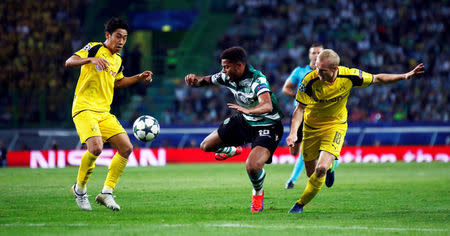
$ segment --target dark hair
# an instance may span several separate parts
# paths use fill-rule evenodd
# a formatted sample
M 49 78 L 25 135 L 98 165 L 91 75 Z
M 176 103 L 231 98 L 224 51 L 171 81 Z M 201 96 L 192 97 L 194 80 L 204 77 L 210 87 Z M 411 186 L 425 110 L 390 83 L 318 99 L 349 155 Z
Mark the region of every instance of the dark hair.
M 234 63 L 239 62 L 243 62 L 245 65 L 247 62 L 247 55 L 245 50 L 244 48 L 235 46 L 227 49 L 223 51 L 221 55 L 221 59 L 226 59 Z
M 118 29 L 125 29 L 128 33 L 129 31 L 129 26 L 126 22 L 119 18 L 115 17 L 114 17 L 109 20 L 108 21 L 105 25 L 105 32 L 109 32 L 111 34 Z
M 317 47 L 322 47 L 323 49 L 323 44 L 319 42 L 314 42 L 310 47 L 310 48 Z

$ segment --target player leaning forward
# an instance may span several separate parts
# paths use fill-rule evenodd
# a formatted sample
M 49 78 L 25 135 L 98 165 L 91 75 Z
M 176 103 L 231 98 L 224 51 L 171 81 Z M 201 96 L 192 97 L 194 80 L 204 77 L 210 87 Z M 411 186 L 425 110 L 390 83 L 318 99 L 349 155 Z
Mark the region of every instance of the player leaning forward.
M 235 146 L 239 146 L 248 143 L 252 143 L 252 148 L 246 162 L 246 169 L 251 182 L 253 186 L 251 212 L 261 212 L 263 209 L 263 199 L 264 195 L 263 186 L 264 179 L 266 174 L 263 168 L 265 163 L 271 163 L 273 154 L 283 134 L 283 127 L 281 123 L 282 114 L 275 96 L 271 91 L 265 76 L 259 71 L 254 69 L 251 65 L 247 64 L 246 53 L 244 49 L 240 47 L 232 47 L 222 52 L 221 59 L 222 71 L 216 74 L 202 77 L 192 74 L 186 75 L 185 80 L 187 85 L 194 87 L 198 87 L 212 85 L 221 85 L 227 87 L 233 94 L 237 104 L 227 104 L 229 108 L 236 110 L 236 114 L 224 120 L 217 130 L 213 132 L 204 139 L 200 146 L 203 151 L 208 152 L 224 153 L 227 155 L 222 158 L 233 156 L 236 152 Z
M 77 178 L 77 183 L 71 188 L 80 209 L 85 210 L 93 210 L 88 200 L 86 185 L 94 169 L 96 160 L 102 151 L 104 142 L 110 142 L 117 150 L 111 161 L 104 186 L 100 194 L 96 198 L 97 202 L 113 210 L 120 210 L 120 206 L 115 202 L 112 193 L 126 165 L 133 148 L 128 135 L 115 116 L 110 113 L 110 105 L 113 99 L 114 88 L 126 87 L 140 81 L 152 81 L 152 71 L 147 71 L 131 77 L 124 77 L 121 57 L 118 53 L 124 46 L 127 39 L 129 28 L 125 22 L 117 18 L 113 18 L 105 24 L 105 31 L 106 41 L 102 43 L 92 42 L 88 44 L 69 58 L 66 62 L 66 67 L 74 67 L 81 66 L 81 73 L 76 87 L 72 110 L 72 117 L 81 141 L 87 145 L 87 150 L 82 157 Z
M 307 174 L 309 180 L 305 189 L 300 198 L 291 209 L 289 213 L 301 213 L 305 205 L 310 202 L 323 186 L 326 172 L 334 160 L 339 157 L 347 129 L 347 111 L 346 107 L 347 101 L 351 88 L 355 86 L 367 87 L 371 84 L 386 84 L 409 79 L 418 74 L 423 74 L 423 64 L 418 65 L 414 70 L 404 74 L 379 74 L 373 75 L 362 71 L 358 69 L 350 69 L 339 65 L 340 59 L 336 52 L 329 49 L 321 51 L 316 62 L 316 69 L 305 76 L 297 92 L 296 99 L 298 103 L 292 118 L 290 133 L 286 139 L 288 146 L 294 146 L 297 139 L 297 130 L 304 118 L 303 139 L 302 150 Z

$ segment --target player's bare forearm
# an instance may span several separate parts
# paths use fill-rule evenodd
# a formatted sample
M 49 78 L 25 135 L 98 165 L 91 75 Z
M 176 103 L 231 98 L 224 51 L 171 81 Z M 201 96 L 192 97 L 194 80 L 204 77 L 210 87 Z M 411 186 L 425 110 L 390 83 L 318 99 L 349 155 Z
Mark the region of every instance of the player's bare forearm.
M 125 77 L 115 82 L 115 87 L 118 88 L 122 88 L 130 86 L 134 84 L 139 81 L 143 81 L 152 82 L 152 77 L 153 73 L 150 71 L 145 71 L 137 75 L 129 77 Z
M 188 86 L 195 87 L 201 87 L 208 86 L 212 84 L 211 79 L 211 75 L 205 76 L 200 76 L 193 74 L 189 74 L 185 76 L 185 81 Z
M 293 97 L 296 95 L 296 91 L 294 89 L 295 85 L 291 82 L 288 80 L 287 80 L 284 85 L 282 89 L 282 93 L 288 96 Z
M 403 80 L 407 79 L 406 78 L 405 74 L 376 74 L 375 76 L 374 74 L 374 79 L 373 83 L 376 84 L 388 84 Z
M 256 106 L 250 109 L 249 108 L 249 113 L 252 114 L 261 114 L 268 113 L 272 112 L 273 108 L 272 102 L 271 100 L 270 93 L 268 92 L 264 92 L 266 93 L 263 93 L 258 96 L 258 100 L 259 104 Z
M 77 55 L 72 55 L 71 57 L 66 60 L 65 65 L 67 67 L 76 67 L 84 65 L 90 63 L 90 58 L 82 58 Z
M 116 81 L 115 84 L 115 88 L 124 88 L 129 86 L 139 81 L 137 77 L 139 76 L 137 75 L 129 77 L 125 77 L 121 79 Z
M 300 104 L 299 103 L 294 111 L 293 116 L 291 120 L 291 125 L 290 132 L 287 138 L 286 139 L 287 145 L 291 147 L 294 147 L 295 143 L 297 140 L 298 139 L 297 134 L 297 130 L 299 129 L 300 125 L 303 120 L 304 110 L 304 106 Z
M 97 66 L 96 67 L 100 68 L 100 70 L 107 70 L 107 69 L 110 64 L 106 59 L 102 58 L 93 57 L 83 58 L 77 55 L 73 55 L 68 59 L 66 60 L 65 65 L 67 67 L 76 67 L 91 63 Z
M 291 126 L 290 135 L 294 133 L 296 134 L 298 129 L 299 128 L 302 121 L 303 121 L 304 109 L 303 105 L 299 104 L 295 107 L 297 108 L 294 110 L 293 116 L 291 120 Z
M 373 83 L 376 84 L 388 84 L 403 80 L 407 80 L 424 73 L 424 65 L 421 63 L 412 70 L 409 72 L 402 74 L 378 74 L 374 75 L 374 79 Z
M 259 105 L 250 109 L 249 110 L 249 114 L 263 114 L 272 112 L 273 108 L 271 101 L 270 103 L 259 104 Z
M 285 94 L 287 96 L 291 97 L 295 97 L 296 93 L 292 90 L 287 89 L 283 88 L 282 90 L 283 94 Z
M 271 100 L 270 93 L 268 92 L 264 92 L 266 93 L 263 93 L 258 96 L 258 100 L 259 104 L 256 106 L 251 108 L 247 108 L 234 104 L 228 103 L 227 106 L 232 109 L 234 109 L 240 112 L 248 115 L 251 114 L 261 114 L 270 113 L 273 109 L 272 101 Z
M 250 114 L 262 114 L 271 112 L 273 109 L 273 107 L 271 103 L 269 104 L 260 104 L 255 107 L 251 108 L 246 108 L 235 104 L 229 103 L 227 105 L 230 109 L 234 109 L 238 111 L 239 112 L 249 115 Z

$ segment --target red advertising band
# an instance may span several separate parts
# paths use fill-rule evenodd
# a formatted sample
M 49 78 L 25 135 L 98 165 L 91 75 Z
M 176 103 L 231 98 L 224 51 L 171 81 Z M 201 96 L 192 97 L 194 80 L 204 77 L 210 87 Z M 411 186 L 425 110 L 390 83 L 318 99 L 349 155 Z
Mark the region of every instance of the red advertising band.
M 395 162 L 399 161 L 410 162 L 426 162 L 437 161 L 446 162 L 450 161 L 450 146 L 377 146 L 379 147 L 370 146 L 368 147 L 343 147 L 341 152 L 340 163 L 347 163 L 351 162 L 364 163 L 370 162 L 374 163 Z M 198 148 L 186 148 L 182 149 L 174 148 L 143 148 L 139 149 L 134 149 L 129 158 L 127 166 L 163 166 L 169 163 L 220 163 L 214 159 L 214 153 L 206 153 Z M 67 166 L 78 166 L 85 150 L 35 150 L 31 151 L 8 151 L 7 167 L 53 168 L 63 168 Z M 294 164 L 297 158 L 290 154 L 288 147 L 280 147 L 275 152 L 273 158 L 273 164 Z M 108 166 L 115 152 L 113 149 L 104 149 L 102 153 L 96 162 L 96 165 Z M 245 162 L 246 158 L 250 152 L 250 148 L 244 148 L 243 153 L 227 160 L 224 162 Z

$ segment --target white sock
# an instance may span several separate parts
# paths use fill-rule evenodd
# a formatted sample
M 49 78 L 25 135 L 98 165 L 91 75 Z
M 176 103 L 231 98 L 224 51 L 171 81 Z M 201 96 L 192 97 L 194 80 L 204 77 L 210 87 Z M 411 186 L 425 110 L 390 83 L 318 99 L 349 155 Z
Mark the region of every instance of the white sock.
M 112 194 L 113 192 L 113 191 L 110 187 L 104 186 L 101 192 L 102 193 Z
M 252 192 L 252 193 L 254 196 L 258 196 L 263 194 L 263 189 L 261 189 L 258 191 L 257 191 L 253 189 Z
M 87 192 L 87 188 L 85 187 L 86 188 L 81 188 L 77 185 L 79 184 L 76 184 L 75 191 L 77 194 L 81 194 L 82 195 L 86 193 Z

